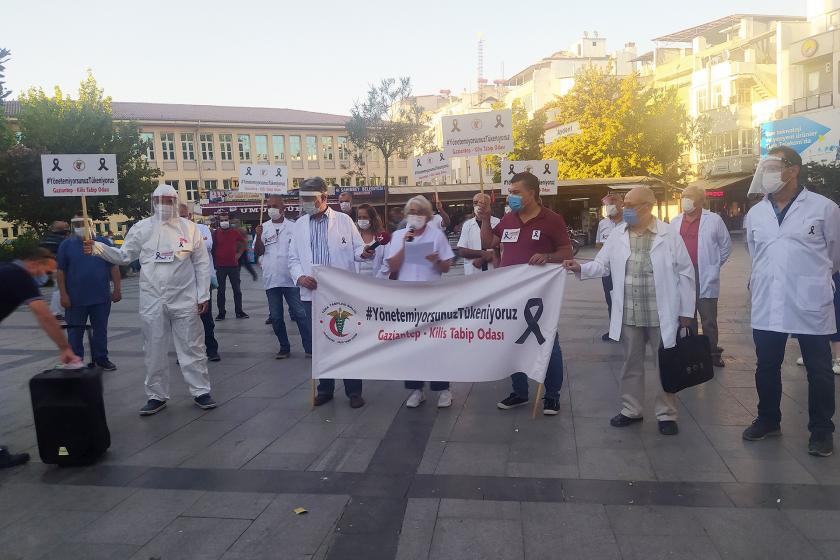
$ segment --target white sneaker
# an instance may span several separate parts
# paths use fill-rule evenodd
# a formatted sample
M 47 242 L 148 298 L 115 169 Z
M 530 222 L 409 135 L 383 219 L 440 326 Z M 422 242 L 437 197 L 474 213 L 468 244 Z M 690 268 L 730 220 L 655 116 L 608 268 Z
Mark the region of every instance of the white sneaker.
M 452 395 L 449 389 L 440 391 L 439 396 L 437 407 L 440 408 L 446 408 L 451 406 L 452 402 Z
M 414 390 L 409 397 L 406 402 L 406 407 L 410 408 L 414 408 L 418 407 L 421 403 L 425 401 L 425 393 L 421 390 Z
M 804 366 L 804 361 L 803 357 L 800 356 L 796 361 L 796 364 L 799 366 Z
M 835 375 L 840 375 L 840 359 L 836 358 L 834 358 L 832 366 L 832 370 Z

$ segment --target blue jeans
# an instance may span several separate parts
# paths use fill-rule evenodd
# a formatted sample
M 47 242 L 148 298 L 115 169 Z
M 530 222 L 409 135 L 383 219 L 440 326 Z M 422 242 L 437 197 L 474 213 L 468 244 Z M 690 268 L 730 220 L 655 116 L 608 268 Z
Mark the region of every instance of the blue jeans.
M 92 330 L 92 347 L 90 351 L 93 362 L 102 362 L 108 360 L 107 337 L 107 326 L 112 302 L 108 301 L 104 303 L 84 306 L 72 306 L 65 310 L 65 319 L 68 326 L 68 341 L 74 353 L 81 358 L 84 358 L 84 341 L 85 327 L 89 317 Z
M 356 379 L 343 379 L 345 393 L 348 397 L 357 396 L 361 396 L 362 390 L 362 380 Z M 335 380 L 320 378 L 316 392 L 320 395 L 333 395 L 335 387 Z M 309 326 L 312 324 L 312 301 L 302 301 L 305 312 Z M 274 319 L 273 314 L 271 319 Z
M 816 436 L 824 436 L 835 432 L 832 417 L 835 411 L 834 375 L 832 369 L 832 354 L 828 335 L 801 335 L 797 337 L 807 373 L 808 387 L 809 431 Z M 784 359 L 786 342 L 789 334 L 753 329 L 753 336 L 757 360 L 755 379 L 758 396 L 758 418 L 777 426 L 781 421 L 780 405 L 782 393 L 781 366 Z
M 559 343 L 559 338 L 556 334 L 544 381 L 545 395 L 546 398 L 558 398 L 562 385 L 564 376 L 563 369 L 563 358 L 561 349 Z M 529 391 L 528 384 L 528 378 L 524 372 L 518 372 L 511 375 L 513 391 L 517 396 L 527 399 Z
M 302 340 L 303 350 L 307 353 L 312 353 L 311 340 L 311 324 L 307 319 L 308 315 L 300 298 L 299 287 L 274 287 L 266 290 L 272 327 L 277 338 L 282 352 L 290 352 L 290 344 L 284 319 L 283 301 L 284 297 L 289 309 L 289 317 L 297 324 Z

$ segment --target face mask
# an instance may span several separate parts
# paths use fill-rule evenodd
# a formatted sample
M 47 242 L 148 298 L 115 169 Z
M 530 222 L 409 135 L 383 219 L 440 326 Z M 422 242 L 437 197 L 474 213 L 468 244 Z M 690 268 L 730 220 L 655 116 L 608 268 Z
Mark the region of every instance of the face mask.
M 681 198 L 681 204 L 682 210 L 687 213 L 692 213 L 695 209 L 695 204 L 693 200 L 689 198 Z
M 637 212 L 635 208 L 623 208 L 623 220 L 630 226 L 636 225 L 638 222 L 638 216 Z
M 339 204 L 341 211 L 345 213 L 349 213 L 351 209 L 352 205 L 350 202 L 340 202 Z
M 511 194 L 513 195 L 508 195 L 507 202 L 508 205 L 513 212 L 518 212 L 522 207 L 522 197 L 519 195 L 515 195 Z
M 301 210 L 301 214 L 312 215 L 316 213 L 318 209 L 314 201 L 307 201 L 305 202 L 301 202 L 300 206 Z
M 85 228 L 83 227 L 77 227 L 73 229 L 74 233 L 77 237 L 83 238 L 85 234 Z
M 34 279 L 38 286 L 43 286 L 47 283 L 49 276 L 45 273 L 34 277 Z
M 408 227 L 416 230 L 421 228 L 425 226 L 426 220 L 424 216 L 416 215 L 409 215 L 406 219 L 407 225 Z
M 774 194 L 784 187 L 784 183 L 781 177 L 781 171 L 776 172 L 764 172 L 762 176 L 762 190 L 767 194 Z
M 280 209 L 271 207 L 267 209 L 267 213 L 270 219 L 274 220 L 278 219 L 281 215 Z
M 480 207 L 476 206 L 474 206 L 474 216 L 477 216 L 480 212 Z
M 608 217 L 615 217 L 618 213 L 618 209 L 616 205 L 606 205 L 605 208 L 605 212 Z
M 172 206 L 164 204 L 159 204 L 161 205 L 156 206 L 156 212 L 161 220 L 167 221 L 171 219 L 176 216 L 175 208 Z
M 230 226 L 230 222 L 228 221 L 221 221 L 220 223 L 220 227 L 223 229 L 228 229 Z
M 365 230 L 369 229 L 370 225 L 370 221 L 368 220 L 361 219 L 356 222 L 358 226 L 361 230 Z

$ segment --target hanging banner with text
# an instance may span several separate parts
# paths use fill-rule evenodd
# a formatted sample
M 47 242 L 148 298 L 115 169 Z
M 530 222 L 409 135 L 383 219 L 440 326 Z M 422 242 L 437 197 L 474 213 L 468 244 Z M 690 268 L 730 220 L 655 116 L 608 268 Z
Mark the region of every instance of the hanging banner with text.
M 442 117 L 444 156 L 448 158 L 457 157 L 465 157 L 507 153 L 513 151 L 512 114 L 510 108 L 505 110 L 449 116 Z
M 527 160 L 515 161 L 506 159 L 501 161 L 501 172 L 502 182 L 501 193 L 507 196 L 509 188 L 510 180 L 516 173 L 525 172 L 529 172 L 536 176 L 539 180 L 541 195 L 556 195 L 558 187 L 557 183 L 558 163 L 556 160 Z
M 44 196 L 48 197 L 69 196 L 106 196 L 118 194 L 118 184 L 116 158 L 115 154 L 43 154 L 41 158 Z
M 445 278 L 435 282 L 405 282 L 377 279 L 329 267 L 317 266 L 312 269 L 319 289 L 315 290 L 312 309 L 313 377 L 470 382 L 500 380 L 515 372 L 523 372 L 540 383 L 544 379 L 557 329 L 567 273 L 560 265 L 533 266 L 517 265 L 469 276 Z
M 257 165 L 252 165 L 240 164 L 239 189 L 240 192 L 275 194 L 285 195 L 288 191 L 287 182 L 287 166 Z
M 434 152 L 414 157 L 415 163 L 413 172 L 416 184 L 433 179 L 437 177 L 449 175 L 450 169 L 450 162 L 445 156 L 443 152 Z

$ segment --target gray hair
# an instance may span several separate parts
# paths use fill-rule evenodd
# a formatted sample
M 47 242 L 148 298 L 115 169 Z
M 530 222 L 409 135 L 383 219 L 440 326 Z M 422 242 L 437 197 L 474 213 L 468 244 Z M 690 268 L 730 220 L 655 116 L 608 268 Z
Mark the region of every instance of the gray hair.
M 418 195 L 408 200 L 404 208 L 404 213 L 408 215 L 410 207 L 414 205 L 418 206 L 420 211 L 430 217 L 433 215 L 433 210 L 431 202 L 422 195 Z

